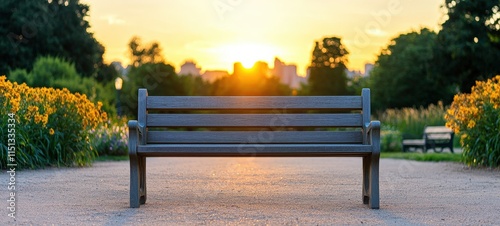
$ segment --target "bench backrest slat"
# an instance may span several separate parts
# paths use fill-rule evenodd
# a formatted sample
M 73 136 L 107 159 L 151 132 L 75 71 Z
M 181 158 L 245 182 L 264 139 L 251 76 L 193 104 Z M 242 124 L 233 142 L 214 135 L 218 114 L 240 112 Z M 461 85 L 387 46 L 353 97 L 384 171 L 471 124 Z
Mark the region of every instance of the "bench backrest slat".
M 166 143 L 179 144 L 200 143 L 228 144 L 237 143 L 288 143 L 305 144 L 309 143 L 342 144 L 365 144 L 369 142 L 366 136 L 362 131 L 364 127 L 370 120 L 370 101 L 369 90 L 365 89 L 360 96 L 215 96 L 148 96 L 147 89 L 139 89 L 138 123 L 146 128 L 141 136 L 141 143 L 153 143 L 157 144 Z M 177 128 L 188 128 L 192 129 L 203 128 L 222 130 L 215 131 L 171 131 Z M 358 129 L 351 131 L 322 131 L 326 128 L 337 128 L 340 127 L 352 127 Z M 317 131 L 305 131 L 299 128 L 315 128 Z M 265 139 L 266 134 L 273 139 Z
M 277 143 L 310 144 L 314 143 L 335 144 L 341 144 L 345 143 L 356 144 L 361 144 L 363 140 L 361 131 L 276 131 L 188 131 L 150 131 L 148 134 L 148 139 L 147 143 L 163 144 L 196 144 L 200 143 L 205 144 L 238 144 L 251 143 Z
M 362 114 L 149 114 L 147 118 L 147 125 L 153 127 L 272 127 L 345 127 L 362 127 Z
M 152 96 L 147 98 L 147 108 L 159 110 L 207 110 L 222 109 L 226 110 L 233 109 L 242 109 L 246 110 L 259 109 L 278 109 L 282 110 L 297 109 L 306 109 L 310 110 L 329 109 L 362 110 L 362 98 L 359 96 L 264 96 L 219 96 L 215 97 L 203 96 Z

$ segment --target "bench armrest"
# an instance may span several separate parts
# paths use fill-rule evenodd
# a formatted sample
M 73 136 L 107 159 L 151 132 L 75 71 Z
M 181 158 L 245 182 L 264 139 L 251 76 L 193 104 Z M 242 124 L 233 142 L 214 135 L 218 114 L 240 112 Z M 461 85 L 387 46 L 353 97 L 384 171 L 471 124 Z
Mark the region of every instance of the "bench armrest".
M 139 135 L 138 137 L 139 131 L 139 125 L 137 120 L 129 120 L 128 124 L 129 132 L 129 140 L 128 144 L 129 150 L 129 155 L 137 155 L 137 146 L 139 139 Z
M 380 130 L 380 127 L 381 125 L 380 121 L 372 121 L 368 124 L 367 125 L 366 127 L 367 129 L 368 134 L 370 131 L 376 130 Z
M 377 156 L 380 152 L 380 129 L 381 125 L 380 121 L 371 121 L 370 123 L 366 125 L 366 132 L 368 137 L 367 137 L 369 144 L 373 146 L 373 154 L 377 154 Z

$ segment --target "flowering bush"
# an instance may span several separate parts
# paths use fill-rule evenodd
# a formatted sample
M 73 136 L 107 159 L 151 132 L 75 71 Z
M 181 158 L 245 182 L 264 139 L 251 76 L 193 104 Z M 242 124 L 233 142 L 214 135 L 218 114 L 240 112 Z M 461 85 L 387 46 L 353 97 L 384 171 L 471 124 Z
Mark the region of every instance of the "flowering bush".
M 495 167 L 500 165 L 500 74 L 494 78 L 484 81 L 477 81 L 470 94 L 459 94 L 455 96 L 452 104 L 445 117 L 447 121 L 447 126 L 453 129 L 456 133 L 460 133 L 464 159 L 466 164 L 475 166 L 477 165 Z
M 128 154 L 128 128 L 127 124 L 128 120 L 125 116 L 123 118 L 111 120 L 108 120 L 108 123 L 103 125 L 99 127 L 94 131 L 93 131 L 96 135 L 92 141 L 93 145 L 96 149 L 99 156 L 123 156 Z
M 81 166 L 90 164 L 97 154 L 96 150 L 89 144 L 94 134 L 89 133 L 107 120 L 107 114 L 101 110 L 102 103 L 93 104 L 85 95 L 70 93 L 67 89 L 39 88 L 31 88 L 24 84 L 19 84 L 7 81 L 5 76 L 0 76 L 0 128 L 0 134 L 2 139 L 0 143 L 0 167 L 5 169 L 7 162 L 7 127 L 6 123 L 10 114 L 15 120 L 15 136 L 16 162 L 18 168 L 35 168 L 53 165 L 60 166 L 67 166 L 76 165 Z

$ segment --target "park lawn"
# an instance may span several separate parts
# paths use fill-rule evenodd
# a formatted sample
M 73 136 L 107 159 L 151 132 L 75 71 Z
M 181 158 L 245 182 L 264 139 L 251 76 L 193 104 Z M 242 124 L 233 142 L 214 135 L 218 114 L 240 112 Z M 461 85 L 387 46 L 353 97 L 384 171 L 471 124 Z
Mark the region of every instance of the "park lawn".
M 460 162 L 462 158 L 462 154 L 444 153 L 428 153 L 406 152 L 382 152 L 381 154 L 381 158 L 405 159 L 410 160 L 420 161 L 437 162 Z

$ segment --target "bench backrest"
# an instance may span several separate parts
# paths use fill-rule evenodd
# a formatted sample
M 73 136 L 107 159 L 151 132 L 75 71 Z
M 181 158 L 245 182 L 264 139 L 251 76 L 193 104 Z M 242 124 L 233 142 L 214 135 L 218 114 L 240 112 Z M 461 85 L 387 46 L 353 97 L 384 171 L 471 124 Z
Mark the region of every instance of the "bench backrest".
M 370 121 L 370 89 L 363 89 L 361 96 L 148 96 L 147 89 L 139 89 L 138 102 L 138 124 L 146 128 L 142 143 L 160 144 L 158 143 L 187 143 L 191 144 L 202 143 L 222 144 L 227 143 L 332 143 L 364 144 L 368 143 L 364 128 Z M 341 128 L 333 131 L 329 128 Z

